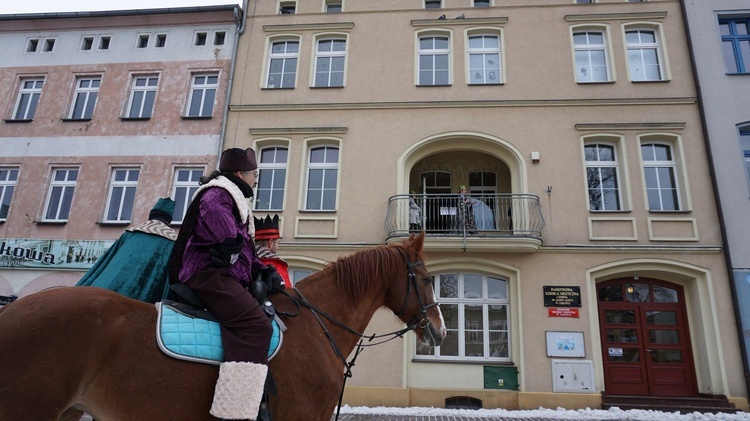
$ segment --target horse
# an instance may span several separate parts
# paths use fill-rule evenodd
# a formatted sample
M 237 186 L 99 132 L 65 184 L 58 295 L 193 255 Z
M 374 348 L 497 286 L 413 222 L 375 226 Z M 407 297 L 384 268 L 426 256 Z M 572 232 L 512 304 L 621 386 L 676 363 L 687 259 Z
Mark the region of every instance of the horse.
M 62 287 L 38 292 L 0 308 L 0 420 L 78 420 L 84 411 L 98 420 L 216 420 L 209 413 L 218 372 L 218 366 L 170 358 L 159 350 L 155 336 L 157 313 L 154 305 L 125 297 L 111 291 L 94 287 Z M 424 264 L 424 232 L 403 242 L 358 251 L 328 263 L 324 269 L 298 282 L 294 290 L 269 296 L 287 327 L 282 348 L 268 365 L 277 389 L 270 402 L 274 420 L 330 420 L 345 384 L 346 357 L 352 353 L 365 329 L 376 311 L 383 306 L 391 310 L 401 321 L 414 330 L 420 346 L 433 347 L 440 344 L 446 333 L 441 312 L 434 295 L 433 279 Z

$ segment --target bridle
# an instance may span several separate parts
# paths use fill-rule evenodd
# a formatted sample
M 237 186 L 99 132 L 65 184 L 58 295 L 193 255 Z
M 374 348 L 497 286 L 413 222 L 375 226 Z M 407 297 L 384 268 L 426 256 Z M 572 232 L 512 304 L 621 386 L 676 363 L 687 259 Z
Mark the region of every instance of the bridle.
M 346 369 L 336 415 L 337 421 L 341 407 L 346 379 L 352 376 L 351 369 L 354 365 L 357 357 L 364 347 L 370 347 L 387 342 L 403 335 L 412 330 L 421 329 L 427 329 L 431 323 L 427 311 L 432 308 L 440 305 L 438 301 L 425 305 L 417 284 L 417 278 L 413 268 L 424 265 L 423 261 L 419 260 L 412 262 L 408 253 L 404 249 L 398 249 L 406 260 L 407 272 L 407 289 L 402 308 L 395 316 L 400 317 L 406 310 L 413 287 L 420 307 L 420 308 L 405 328 L 384 334 L 366 335 L 351 328 L 342 322 L 310 303 L 296 287 L 292 288 L 296 296 L 289 293 L 285 290 L 280 291 L 285 295 L 297 306 L 297 313 L 278 312 L 279 314 L 291 317 L 296 317 L 301 307 L 305 307 L 309 309 L 321 327 L 334 352 L 344 365 Z M 348 362 L 320 317 L 322 316 L 345 331 L 361 338 L 352 360 Z M 362 340 L 367 339 L 369 343 L 374 340 L 388 337 L 389 339 L 364 345 Z M 432 278 L 425 282 L 432 283 Z

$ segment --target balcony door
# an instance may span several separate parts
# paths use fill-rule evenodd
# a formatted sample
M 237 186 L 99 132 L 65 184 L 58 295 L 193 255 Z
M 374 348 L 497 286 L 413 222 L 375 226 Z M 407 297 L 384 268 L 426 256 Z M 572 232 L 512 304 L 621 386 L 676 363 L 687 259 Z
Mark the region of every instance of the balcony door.
M 671 396 L 696 396 L 697 392 L 693 359 L 683 290 L 681 286 L 657 280 L 628 278 L 609 281 L 597 285 L 600 328 L 604 364 L 605 390 L 608 395 Z

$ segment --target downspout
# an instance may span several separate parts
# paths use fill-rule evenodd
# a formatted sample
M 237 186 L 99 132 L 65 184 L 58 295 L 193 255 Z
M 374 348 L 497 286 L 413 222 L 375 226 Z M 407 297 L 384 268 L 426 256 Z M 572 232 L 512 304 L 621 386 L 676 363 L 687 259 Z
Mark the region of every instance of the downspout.
M 714 197 L 714 202 L 716 203 L 722 240 L 722 248 L 724 249 L 725 263 L 727 268 L 735 318 L 739 339 L 739 344 L 742 355 L 743 368 L 746 387 L 746 393 L 750 394 L 750 371 L 748 366 L 747 349 L 745 345 L 744 332 L 739 306 L 739 302 L 735 285 L 734 273 L 730 251 L 727 238 L 727 230 L 725 224 L 723 210 L 719 192 L 711 146 L 702 96 L 701 86 L 699 78 L 692 39 L 692 35 L 689 28 L 688 11 L 685 3 L 691 0 L 685 0 L 680 2 L 682 11 L 687 42 L 691 60 L 691 67 L 693 72 L 704 141 L 706 150 Z
M 236 35 L 231 60 L 229 74 L 229 78 L 227 87 L 226 104 L 223 115 L 219 145 L 217 153 L 216 169 L 218 169 L 220 161 L 219 159 L 225 147 L 224 143 L 226 134 L 228 116 L 229 112 L 229 105 L 231 101 L 231 94 L 233 85 L 234 73 L 235 68 L 240 36 L 245 32 L 246 22 L 246 13 L 248 6 L 248 0 L 243 0 L 242 8 L 235 6 L 233 12 L 236 25 Z

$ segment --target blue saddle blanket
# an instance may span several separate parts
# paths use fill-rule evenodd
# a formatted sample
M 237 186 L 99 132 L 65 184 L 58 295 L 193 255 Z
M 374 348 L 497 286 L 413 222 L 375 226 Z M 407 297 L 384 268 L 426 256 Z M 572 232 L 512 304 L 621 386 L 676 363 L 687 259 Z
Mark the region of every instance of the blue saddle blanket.
M 166 354 L 175 358 L 218 365 L 224 362 L 224 356 L 219 323 L 191 315 L 163 302 L 157 302 L 156 307 L 158 312 L 156 337 L 159 348 Z M 273 332 L 268 353 L 269 361 L 277 354 L 281 347 L 283 340 L 283 325 L 275 318 L 272 322 Z

